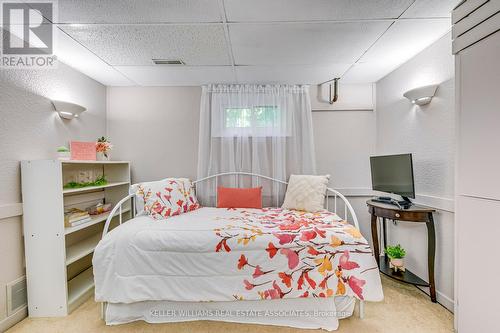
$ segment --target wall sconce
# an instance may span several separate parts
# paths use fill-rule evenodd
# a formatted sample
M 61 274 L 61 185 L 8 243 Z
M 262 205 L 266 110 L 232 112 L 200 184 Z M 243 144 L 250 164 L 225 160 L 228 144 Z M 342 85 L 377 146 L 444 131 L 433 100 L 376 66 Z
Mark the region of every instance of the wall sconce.
M 430 103 L 436 92 L 438 85 L 429 85 L 410 90 L 404 93 L 403 96 L 410 100 L 412 103 L 421 106 Z
M 81 113 L 87 110 L 86 109 L 86 108 L 82 106 L 76 104 L 63 101 L 53 100 L 52 103 L 54 107 L 56 112 L 58 112 L 59 116 L 62 118 L 70 120 L 74 118 L 78 118 Z

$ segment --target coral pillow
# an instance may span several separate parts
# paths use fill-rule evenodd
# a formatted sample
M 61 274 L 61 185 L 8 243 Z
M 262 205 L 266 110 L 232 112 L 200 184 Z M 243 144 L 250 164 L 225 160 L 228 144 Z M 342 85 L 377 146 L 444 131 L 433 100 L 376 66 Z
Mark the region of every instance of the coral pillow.
M 135 188 L 138 204 L 143 207 L 144 213 L 152 217 L 157 220 L 166 219 L 172 216 L 178 215 L 200 208 L 196 198 L 192 184 L 188 178 L 168 178 L 158 181 L 138 184 Z
M 262 187 L 252 188 L 234 188 L 218 187 L 217 191 L 217 208 L 262 208 Z

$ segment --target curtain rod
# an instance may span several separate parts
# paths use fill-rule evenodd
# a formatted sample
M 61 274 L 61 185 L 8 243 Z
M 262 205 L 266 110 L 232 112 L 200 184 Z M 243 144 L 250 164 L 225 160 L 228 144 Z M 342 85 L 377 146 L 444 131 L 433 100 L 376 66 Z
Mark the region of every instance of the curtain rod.
M 313 109 L 310 111 L 315 112 L 327 112 L 344 111 L 368 111 L 372 112 L 374 110 L 369 108 L 367 109 Z

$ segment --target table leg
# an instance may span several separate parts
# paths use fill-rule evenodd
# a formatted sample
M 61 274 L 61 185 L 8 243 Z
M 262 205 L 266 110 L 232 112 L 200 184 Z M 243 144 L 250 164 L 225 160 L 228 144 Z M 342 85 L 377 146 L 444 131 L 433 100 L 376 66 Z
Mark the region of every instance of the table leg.
M 371 225 L 372 241 L 374 250 L 374 254 L 377 264 L 378 266 L 379 264 L 380 255 L 379 248 L 379 244 L 377 226 L 377 218 L 376 216 L 372 214 L 371 217 Z
M 386 218 L 382 218 L 383 236 L 383 248 L 384 250 L 387 246 L 387 231 L 386 222 Z M 384 257 L 385 255 L 385 250 L 384 252 Z
M 432 213 L 429 213 L 429 222 L 426 223 L 428 234 L 428 263 L 429 283 L 430 295 L 432 302 L 437 302 L 436 297 L 436 292 L 434 275 L 435 255 L 435 233 L 434 222 Z

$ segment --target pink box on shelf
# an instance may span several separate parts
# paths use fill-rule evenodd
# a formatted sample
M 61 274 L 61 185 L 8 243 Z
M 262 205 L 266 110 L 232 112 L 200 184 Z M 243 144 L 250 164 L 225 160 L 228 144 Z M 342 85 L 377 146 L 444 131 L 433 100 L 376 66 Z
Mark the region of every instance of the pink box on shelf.
M 95 161 L 96 159 L 96 143 L 94 142 L 90 142 L 70 141 L 71 160 L 88 160 Z

